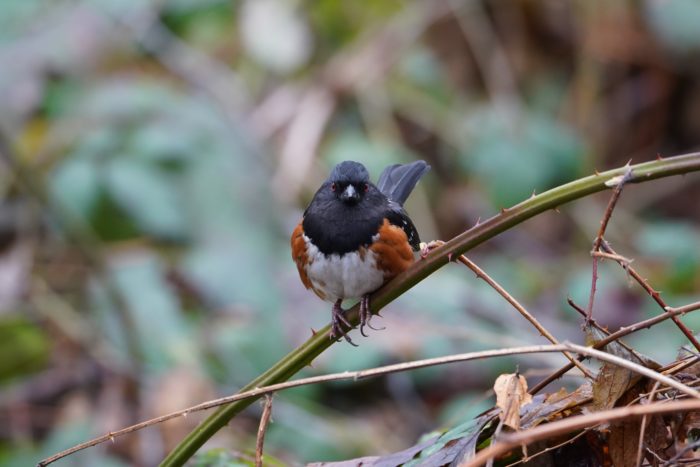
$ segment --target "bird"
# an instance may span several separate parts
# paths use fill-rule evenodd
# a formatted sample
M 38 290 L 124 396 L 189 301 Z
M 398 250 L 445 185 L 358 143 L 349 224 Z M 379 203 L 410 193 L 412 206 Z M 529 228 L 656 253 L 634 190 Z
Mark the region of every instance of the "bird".
M 376 185 L 371 182 L 367 169 L 359 162 L 345 161 L 335 165 L 327 179 L 316 192 L 291 236 L 291 252 L 303 285 L 323 300 L 333 303 L 330 336 L 334 340 L 344 339 L 355 346 L 343 326 L 349 330 L 353 327 L 344 314 L 342 303 L 344 299 L 360 299 L 360 332 L 365 337 L 364 326 L 374 329 L 370 324 L 369 296 L 386 282 L 408 268 L 414 261 L 414 251 L 420 250 L 420 238 L 415 226 L 402 206 L 418 182 L 431 168 L 425 161 L 419 160 L 408 164 L 396 164 L 386 167 L 380 175 Z

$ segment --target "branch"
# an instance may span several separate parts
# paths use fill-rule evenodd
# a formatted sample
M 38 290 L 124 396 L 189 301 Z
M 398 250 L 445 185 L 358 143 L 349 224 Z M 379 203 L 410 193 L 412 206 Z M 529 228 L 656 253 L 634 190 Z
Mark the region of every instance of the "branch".
M 270 420 L 272 409 L 272 394 L 266 394 L 265 398 L 263 411 L 261 416 L 257 435 L 256 446 L 255 467 L 263 467 L 263 452 L 264 440 L 268 424 Z
M 370 302 L 374 314 L 434 272 L 448 263 L 450 257 L 460 255 L 505 231 L 541 213 L 590 194 L 608 189 L 607 182 L 614 177 L 622 175 L 629 169 L 623 167 L 583 178 L 555 188 L 526 200 L 461 234 L 435 250 L 422 260 L 372 294 Z M 252 381 L 241 390 L 244 391 L 285 381 L 309 364 L 333 343 L 328 337 L 329 327 L 326 326 L 302 345 L 288 354 L 264 373 Z M 181 466 L 213 435 L 239 413 L 252 403 L 253 399 L 245 399 L 220 408 L 197 427 L 170 453 L 162 463 L 164 467 Z M 632 174 L 628 183 L 636 183 L 700 170 L 700 152 L 630 166 Z M 349 310 L 348 316 L 352 323 L 358 323 L 358 305 Z
M 459 255 L 458 260 L 486 282 L 509 303 L 529 322 L 539 331 L 541 335 L 555 345 L 559 344 L 559 341 L 530 313 L 511 295 L 476 264 L 463 255 Z M 588 378 L 593 380 L 597 377 L 591 371 L 569 353 L 565 351 L 564 356 L 574 365 Z
M 695 302 L 684 306 L 676 308 L 667 307 L 665 313 L 656 316 L 619 329 L 619 330 L 596 342 L 592 347 L 598 349 L 602 348 L 614 341 L 641 329 L 648 328 L 667 319 L 672 319 L 677 316 L 700 309 L 700 302 Z M 569 363 L 530 389 L 530 394 L 535 394 L 553 381 L 557 379 L 574 367 Z
M 654 300 L 663 310 L 668 310 L 668 305 L 661 297 L 660 292 L 654 290 L 644 278 L 627 262 L 615 259 L 623 268 Z M 696 349 L 700 353 L 700 344 L 690 329 L 677 317 L 673 317 L 672 319 L 676 325 Z M 612 248 L 608 242 L 603 240 L 600 247 L 605 252 L 614 256 L 619 256 Z
M 596 291 L 596 287 L 598 276 L 597 272 L 598 268 L 598 258 L 595 254 L 600 249 L 606 229 L 612 215 L 612 213 L 622 193 L 624 186 L 632 177 L 632 168 L 627 164 L 625 172 L 619 179 L 613 178 L 606 184 L 610 185 L 614 182 L 614 189 L 603 216 L 598 233 L 594 241 L 591 253 L 593 258 L 592 269 L 592 278 L 588 304 L 586 310 L 586 323 L 590 322 L 592 318 L 594 299 Z
M 671 387 L 692 397 L 700 398 L 700 392 L 657 372 L 625 359 L 590 348 L 568 343 L 556 345 L 529 346 L 465 353 L 412 361 L 357 371 L 349 371 L 299 379 L 294 381 L 280 383 L 241 392 L 237 394 L 205 402 L 188 408 L 148 420 L 77 445 L 41 461 L 38 466 L 43 467 L 71 454 L 107 441 L 112 441 L 118 437 L 175 418 L 226 404 L 243 401 L 252 401 L 262 396 L 286 389 L 307 385 L 346 380 L 356 380 L 451 363 L 468 361 L 503 356 L 537 353 L 571 352 L 599 359 L 623 367 Z
M 617 408 L 568 418 L 540 425 L 536 427 L 513 434 L 505 435 L 497 442 L 482 450 L 471 460 L 461 463 L 460 467 L 475 467 L 483 465 L 491 458 L 499 456 L 519 446 L 530 444 L 537 441 L 547 439 L 581 429 L 617 421 L 640 417 L 646 415 L 651 415 L 700 410 L 700 400 L 687 400 Z

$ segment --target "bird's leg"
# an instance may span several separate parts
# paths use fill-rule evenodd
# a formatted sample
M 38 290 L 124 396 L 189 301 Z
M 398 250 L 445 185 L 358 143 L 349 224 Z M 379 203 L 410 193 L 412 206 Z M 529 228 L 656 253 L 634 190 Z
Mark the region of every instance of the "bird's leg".
M 370 295 L 367 294 L 362 296 L 360 303 L 359 315 L 360 319 L 360 331 L 363 336 L 368 337 L 364 332 L 364 327 L 366 326 L 373 330 L 382 330 L 386 328 L 378 328 L 372 327 L 370 323 L 372 316 L 369 306 L 369 299 Z
M 354 328 L 344 315 L 344 311 L 342 308 L 342 299 L 338 299 L 334 304 L 332 310 L 332 318 L 330 334 L 331 339 L 335 340 L 342 337 L 349 343 L 354 346 L 357 346 L 350 338 L 347 334 L 347 330 L 343 329 L 343 325 L 347 326 L 348 330 Z

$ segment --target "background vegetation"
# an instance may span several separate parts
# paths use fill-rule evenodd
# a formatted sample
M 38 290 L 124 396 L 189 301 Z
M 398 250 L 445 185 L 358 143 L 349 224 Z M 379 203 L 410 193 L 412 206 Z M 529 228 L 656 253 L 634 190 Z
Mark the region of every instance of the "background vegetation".
M 700 148 L 700 4 L 692 0 L 643 1 L 394 1 L 362 2 L 258 0 L 73 1 L 3 0 L 0 30 L 0 126 L 14 151 L 2 150 L 0 230 L 0 465 L 27 465 L 90 437 L 236 390 L 328 322 L 330 307 L 302 288 L 289 254 L 288 238 L 309 199 L 334 163 L 347 159 L 361 160 L 375 176 L 386 164 L 423 158 L 433 167 L 407 205 L 424 239 L 447 239 L 531 194 L 596 171 Z M 492 381 L 517 366 L 533 382 L 564 361 L 553 354 L 459 364 L 360 382 L 309 386 L 277 395 L 265 450 L 287 463 L 338 459 L 397 451 L 415 443 L 422 434 L 469 419 L 493 405 Z M 365 339 L 352 334 L 360 348 L 335 344 L 304 375 L 349 370 L 449 353 L 545 342 L 541 336 L 485 284 L 455 265 L 440 270 L 389 307 L 376 322 L 388 328 Z M 567 296 L 585 305 L 590 285 L 590 249 L 609 195 L 603 193 L 547 213 L 469 253 L 476 262 L 521 301 L 559 338 L 582 342 L 578 315 L 565 304 Z M 626 188 L 606 236 L 674 306 L 700 299 L 700 182 L 692 174 Z M 201 418 L 202 414 L 167 423 L 75 455 L 57 465 L 155 465 Z M 652 300 L 628 286 L 628 278 L 617 266 L 602 262 L 595 317 L 613 329 L 659 312 Z M 664 362 L 673 359 L 684 339 L 670 323 L 628 339 L 636 349 Z M 206 446 L 248 451 L 253 445 L 260 408 L 255 406 Z M 573 376 L 552 385 L 574 387 L 581 381 Z M 700 317 L 690 315 L 683 321 L 697 329 Z

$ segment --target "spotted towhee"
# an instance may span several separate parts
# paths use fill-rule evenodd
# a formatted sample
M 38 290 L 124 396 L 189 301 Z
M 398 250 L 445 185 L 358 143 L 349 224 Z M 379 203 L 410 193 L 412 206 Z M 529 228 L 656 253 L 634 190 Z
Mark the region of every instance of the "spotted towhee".
M 381 174 L 376 186 L 370 181 L 368 171 L 358 162 L 346 161 L 337 165 L 316 193 L 291 237 L 292 255 L 304 286 L 313 290 L 321 299 L 333 302 L 331 339 L 342 337 L 352 343 L 342 326 L 352 327 L 343 314 L 342 301 L 348 298 L 360 298 L 360 331 L 364 335 L 364 326 L 370 327 L 369 295 L 387 281 L 409 267 L 414 261 L 413 251 L 419 248 L 420 238 L 413 223 L 403 208 L 403 204 L 419 180 L 431 167 L 422 160 L 408 164 L 388 166 Z

